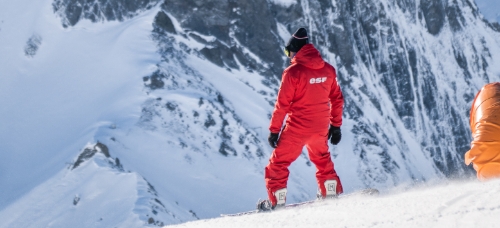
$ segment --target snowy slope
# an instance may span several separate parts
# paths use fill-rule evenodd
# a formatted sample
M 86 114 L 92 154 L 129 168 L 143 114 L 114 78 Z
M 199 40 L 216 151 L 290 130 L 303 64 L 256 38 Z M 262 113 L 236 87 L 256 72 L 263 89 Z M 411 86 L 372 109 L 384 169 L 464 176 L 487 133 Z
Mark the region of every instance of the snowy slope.
M 228 205 L 224 210 L 231 211 L 242 210 L 253 204 L 254 199 L 265 194 L 262 178 L 264 161 L 261 141 L 237 123 L 232 110 L 226 112 L 228 104 L 221 104 L 213 86 L 200 85 L 199 90 L 194 89 L 176 95 L 176 91 L 155 94 L 145 88 L 143 78 L 157 70 L 160 57 L 151 37 L 152 22 L 158 8 L 143 12 L 128 20 L 92 24 L 88 20 L 70 28 L 63 27 L 58 16 L 52 12 L 52 1 L 41 1 L 34 4 L 20 1 L 15 4 L 2 4 L 1 51 L 0 115 L 2 120 L 0 127 L 1 143 L 0 181 L 2 188 L 0 203 L 2 227 L 23 226 L 42 227 L 48 224 L 63 227 L 88 221 L 107 227 L 122 224 L 124 216 L 130 218 L 124 224 L 150 224 L 150 219 L 156 215 L 155 206 L 141 199 L 145 177 L 159 195 L 158 199 L 169 216 L 151 224 L 173 223 L 216 216 L 221 203 Z M 198 116 L 190 119 L 208 131 L 198 139 L 198 133 L 183 139 L 188 143 L 184 145 L 177 128 L 171 128 L 166 132 L 153 132 L 152 128 L 162 127 L 162 122 L 144 122 L 142 114 L 161 95 L 175 102 L 186 102 L 200 110 Z M 120 158 L 128 174 L 92 165 L 68 170 L 88 146 L 94 145 L 99 141 L 105 143 L 112 158 Z M 242 100 L 249 99 L 257 105 L 239 106 L 253 111 L 243 111 L 250 119 L 255 117 L 253 127 L 267 124 L 268 102 L 252 101 L 252 94 L 242 93 L 248 87 L 235 83 L 232 88 Z M 220 127 L 226 127 L 233 140 L 251 143 L 237 148 L 238 157 L 225 159 L 219 150 Z M 237 193 L 249 195 L 241 205 L 229 205 L 233 199 L 225 196 Z M 229 77 L 227 70 L 202 62 L 198 64 L 214 67 L 214 72 Z M 206 196 L 203 202 L 214 206 L 201 211 L 199 196 Z M 227 183 L 242 179 L 246 181 L 228 189 Z M 77 206 L 72 203 L 76 195 L 81 199 Z M 227 122 L 218 121 L 219 115 L 226 116 Z M 111 207 L 117 209 L 119 213 L 110 214 Z M 102 209 L 88 214 L 96 206 Z M 205 104 L 200 105 L 200 92 Z M 217 121 L 209 121 L 212 114 Z M 180 79 L 186 83 L 187 75 Z M 24 9 L 27 4 L 33 8 Z
M 2 188 L 0 199 L 1 216 L 6 223 L 0 224 L 4 228 L 26 220 L 30 226 L 38 227 L 53 223 L 57 226 L 76 224 L 80 221 L 97 221 L 112 208 L 119 208 L 122 213 L 103 223 L 103 227 L 119 224 L 125 216 L 134 214 L 137 207 L 146 207 L 144 217 L 130 216 L 131 224 L 149 224 L 149 216 L 154 214 L 152 206 L 136 198 L 143 189 L 141 180 L 145 177 L 155 185 L 167 210 L 176 212 L 166 219 L 160 219 L 164 223 L 176 223 L 203 217 L 212 217 L 216 215 L 217 202 L 229 205 L 230 198 L 224 196 L 238 192 L 252 196 L 239 205 L 227 206 L 225 210 L 241 210 L 253 203 L 253 199 L 265 194 L 262 178 L 263 163 L 262 152 L 252 146 L 237 148 L 242 157 L 221 159 L 217 135 L 221 122 L 208 122 L 209 131 L 206 135 L 207 144 L 200 139 L 194 139 L 194 154 L 186 154 L 186 145 L 180 142 L 178 131 L 154 132 L 141 121 L 141 114 L 152 101 L 157 101 L 157 96 L 145 90 L 143 78 L 158 69 L 159 56 L 150 34 L 156 9 L 144 12 L 129 20 L 93 24 L 85 20 L 70 28 L 64 28 L 56 14 L 52 13 L 52 1 L 40 1 L 35 4 L 20 1 L 15 4 L 2 5 L 1 44 L 1 63 L 0 134 L 1 142 L 0 181 Z M 87 144 L 92 145 L 99 141 L 106 143 L 112 157 L 121 159 L 126 169 L 134 171 L 129 175 L 110 172 L 93 166 L 84 166 L 88 170 L 79 175 L 79 169 L 67 171 L 67 167 L 74 163 Z M 206 104 L 199 109 L 215 115 L 227 115 L 235 120 L 232 113 L 219 112 L 224 105 L 213 104 L 211 99 L 217 100 L 217 95 L 204 98 Z M 191 102 L 195 108 L 199 106 L 199 96 L 194 99 L 175 97 L 175 92 L 166 94 L 176 102 L 184 101 Z M 197 197 L 203 193 L 206 201 L 215 207 L 199 212 L 200 206 Z M 107 197 L 110 206 L 91 214 L 87 214 L 88 208 L 99 207 Z M 109 188 L 112 176 L 119 176 L 115 186 L 122 194 L 110 197 L 115 188 Z M 230 180 L 239 180 L 243 178 L 248 181 L 233 188 L 225 187 Z M 82 206 L 70 210 L 75 195 L 80 195 Z M 244 137 L 249 132 L 230 121 L 230 129 L 241 131 Z M 92 192 L 103 188 L 110 192 L 98 199 Z M 200 118 L 191 119 L 204 125 L 207 116 L 200 111 Z M 23 52 L 32 43 L 36 43 L 35 51 Z M 247 162 L 261 152 L 256 164 Z M 237 96 L 248 99 L 253 97 L 244 93 Z M 267 111 L 258 117 L 261 121 L 266 118 Z M 103 174 L 111 177 L 96 178 L 92 176 Z M 73 220 L 74 214 L 81 215 L 81 219 Z M 209 93 L 214 94 L 215 88 L 208 87 Z M 154 128 L 154 124 L 161 127 L 161 122 L 148 124 Z M 129 197 L 127 202 L 112 204 Z M 262 147 L 253 135 L 252 141 Z M 28 211 L 22 216 L 16 216 L 21 211 Z M 61 186 L 69 186 L 50 194 Z M 195 96 L 202 91 L 191 90 Z M 38 37 L 36 42 L 31 42 L 31 37 Z M 43 208 L 53 208 L 53 211 L 43 211 Z M 256 109 L 259 105 L 243 107 Z M 271 108 L 266 101 L 262 106 Z M 235 141 L 248 139 L 235 137 Z M 257 117 L 259 113 L 247 113 Z M 26 10 L 25 5 L 33 7 Z M 207 148 L 216 145 L 214 149 Z
M 335 200 L 315 203 L 314 205 L 308 205 L 298 208 L 291 208 L 280 211 L 235 217 L 227 217 L 186 223 L 167 227 L 184 227 L 188 228 L 205 227 L 223 228 L 236 227 L 259 227 L 280 228 L 303 227 L 458 227 L 498 227 L 500 212 L 500 180 L 482 183 L 475 180 L 470 181 L 448 181 L 438 184 L 426 184 L 407 189 L 392 190 L 376 197 L 355 195 Z
M 186 221 L 185 218 L 196 216 L 193 211 L 185 210 L 184 205 L 172 199 L 162 200 L 154 186 L 140 175 L 126 170 L 119 159 L 110 155 L 109 148 L 101 143 L 93 145 L 88 144 L 76 161 L 44 183 L 36 187 L 28 194 L 14 204 L 9 206 L 0 213 L 1 227 L 128 227 L 161 226 Z
M 69 29 L 63 29 L 57 17 L 52 12 L 51 0 L 34 2 L 29 1 L 3 2 L 0 8 L 0 44 L 0 76 L 0 138 L 1 166 L 0 179 L 2 190 L 0 201 L 0 208 L 2 208 L 64 168 L 67 162 L 71 162 L 100 127 L 107 127 L 113 123 L 119 125 L 134 124 L 143 101 L 140 83 L 141 76 L 150 73 L 159 56 L 155 52 L 155 46 L 148 35 L 151 25 L 152 15 L 145 14 L 133 21 L 127 23 L 85 24 Z M 27 42 L 33 36 L 41 37 L 41 43 L 33 56 L 24 55 Z

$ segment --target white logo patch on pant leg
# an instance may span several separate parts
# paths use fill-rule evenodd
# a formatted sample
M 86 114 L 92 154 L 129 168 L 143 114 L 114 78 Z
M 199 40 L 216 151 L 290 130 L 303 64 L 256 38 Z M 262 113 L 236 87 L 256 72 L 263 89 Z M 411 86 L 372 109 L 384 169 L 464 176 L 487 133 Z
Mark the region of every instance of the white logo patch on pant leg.
M 287 190 L 288 189 L 285 188 L 277 190 L 274 194 L 277 200 L 277 205 L 285 205 L 286 201 L 286 198 Z
M 335 196 L 337 194 L 336 191 L 337 181 L 335 180 L 328 180 L 324 182 L 324 183 L 326 190 L 326 195 L 329 196 Z

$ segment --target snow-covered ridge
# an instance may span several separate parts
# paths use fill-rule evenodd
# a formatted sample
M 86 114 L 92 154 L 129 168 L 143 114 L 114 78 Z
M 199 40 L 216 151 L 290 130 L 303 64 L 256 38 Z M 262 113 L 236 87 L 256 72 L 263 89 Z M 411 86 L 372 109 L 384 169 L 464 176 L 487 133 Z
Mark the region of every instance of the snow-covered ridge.
M 76 161 L 45 183 L 37 187 L 26 197 L 18 201 L 15 205 L 3 211 L 0 217 L 2 221 L 0 227 L 40 227 L 49 225 L 55 227 L 108 227 L 121 226 L 126 227 L 135 226 L 139 227 L 148 224 L 158 226 L 185 221 L 182 217 L 191 217 L 193 212 L 179 210 L 180 206 L 170 202 L 164 204 L 153 186 L 138 174 L 126 171 L 117 158 L 112 156 L 106 145 L 99 142 L 93 145 L 89 144 L 84 148 Z

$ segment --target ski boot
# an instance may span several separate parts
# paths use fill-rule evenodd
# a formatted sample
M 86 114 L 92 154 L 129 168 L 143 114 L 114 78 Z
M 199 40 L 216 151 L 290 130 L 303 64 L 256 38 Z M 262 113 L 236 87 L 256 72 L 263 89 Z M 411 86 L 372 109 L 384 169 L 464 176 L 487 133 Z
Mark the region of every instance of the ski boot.
M 277 202 L 276 205 L 272 205 L 272 202 L 269 200 L 259 200 L 257 203 L 257 210 L 260 211 L 269 211 L 277 209 L 285 206 L 286 201 L 286 197 L 287 189 L 285 188 L 281 189 L 280 189 L 273 193 L 273 194 L 276 198 Z
M 326 191 L 326 195 L 324 198 L 323 196 L 320 189 L 318 189 L 317 198 L 318 200 L 329 199 L 334 199 L 338 197 L 336 190 L 337 185 L 337 181 L 335 180 L 328 180 L 324 182 L 324 183 Z
M 260 212 L 265 212 L 273 210 L 273 208 L 271 204 L 270 200 L 266 199 L 267 200 L 259 200 L 257 203 L 256 209 Z

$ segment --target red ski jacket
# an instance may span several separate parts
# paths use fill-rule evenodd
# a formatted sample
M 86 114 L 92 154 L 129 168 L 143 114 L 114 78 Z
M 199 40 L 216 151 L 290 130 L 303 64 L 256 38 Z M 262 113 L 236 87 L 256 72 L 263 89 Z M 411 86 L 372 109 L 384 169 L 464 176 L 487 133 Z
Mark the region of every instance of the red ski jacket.
M 323 133 L 327 133 L 329 124 L 340 128 L 342 121 L 342 114 L 344 101 L 342 93 L 337 81 L 335 68 L 323 60 L 318 50 L 311 44 L 307 44 L 300 49 L 291 61 L 291 65 L 283 71 L 281 86 L 279 90 L 269 129 L 273 133 L 280 133 L 285 116 L 287 114 L 286 126 L 298 134 Z

